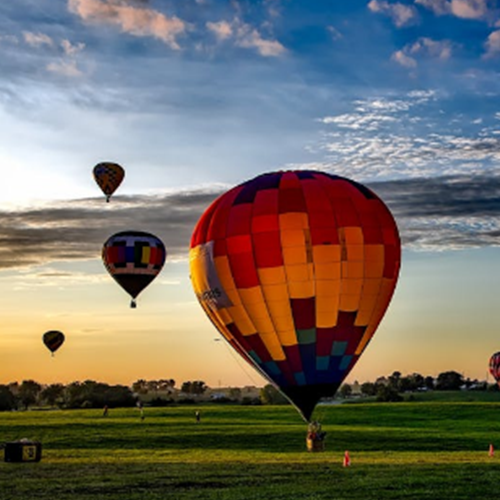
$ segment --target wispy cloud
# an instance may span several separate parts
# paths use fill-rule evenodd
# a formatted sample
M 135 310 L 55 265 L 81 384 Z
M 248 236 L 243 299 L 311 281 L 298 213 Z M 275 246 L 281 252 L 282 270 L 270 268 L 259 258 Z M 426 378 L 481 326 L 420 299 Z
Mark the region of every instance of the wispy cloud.
M 42 277 L 49 284 L 62 286 L 71 282 L 78 283 L 100 279 L 94 275 L 68 275 L 50 263 L 79 260 L 99 260 L 103 242 L 114 232 L 127 229 L 141 228 L 159 236 L 165 243 L 170 258 L 178 261 L 187 259 L 190 237 L 195 224 L 205 209 L 223 190 L 213 191 L 194 191 L 169 195 L 120 197 L 111 202 L 117 206 L 102 210 L 102 200 L 75 200 L 38 208 L 0 213 L 0 269 L 44 266 L 36 271 L 38 278 Z M 500 246 L 500 222 L 497 217 L 500 210 L 500 171 L 484 175 L 467 174 L 371 182 L 366 183 L 387 203 L 397 219 L 404 243 L 408 248 L 438 250 L 476 246 Z M 337 172 L 352 178 L 358 178 L 352 173 Z
M 233 35 L 233 26 L 228 22 L 223 20 L 218 22 L 207 22 L 206 26 L 207 26 L 208 30 L 214 34 L 218 40 L 225 40 Z
M 451 13 L 451 3 L 447 0 L 415 0 L 415 4 L 421 5 L 426 8 L 432 11 L 437 15 L 443 15 Z
M 42 264 L 57 261 L 98 259 L 104 242 L 112 233 L 124 230 L 140 228 L 155 234 L 163 240 L 167 248 L 170 258 L 180 259 L 187 258 L 190 236 L 195 224 L 202 212 L 220 191 L 211 190 L 153 196 L 119 197 L 108 210 L 103 210 L 103 200 L 85 199 L 46 205 L 37 208 L 0 211 L 0 268 L 19 267 Z
M 414 24 L 418 21 L 418 13 L 415 7 L 396 2 L 397 3 L 389 3 L 388 1 L 380 0 L 371 0 L 368 4 L 368 8 L 371 12 L 383 14 L 389 16 L 392 20 L 396 27 L 400 28 Z
M 488 11 L 487 0 L 451 0 L 451 12 L 456 16 L 461 18 L 470 19 L 480 19 L 485 17 Z
M 327 28 L 333 40 L 336 41 L 342 39 L 343 37 L 342 33 L 336 28 L 333 26 L 328 26 Z
M 281 55 L 286 52 L 286 48 L 281 43 L 276 40 L 266 38 L 255 28 L 248 24 L 242 22 L 237 18 L 230 22 L 224 20 L 217 22 L 206 22 L 207 29 L 215 35 L 218 41 L 226 41 L 231 40 L 237 46 L 242 48 L 255 49 L 261 56 L 268 57 L 276 57 Z
M 444 15 L 453 15 L 460 18 L 477 20 L 486 19 L 494 13 L 494 8 L 489 8 L 489 3 L 493 4 L 493 2 L 488 2 L 488 0 L 415 0 L 415 4 L 420 5 L 430 10 L 435 14 L 439 16 Z
M 85 49 L 85 44 L 83 43 L 72 44 L 69 40 L 65 39 L 64 38 L 61 42 L 61 46 L 63 49 L 64 53 L 68 56 L 74 56 Z
M 398 222 L 404 244 L 407 248 L 436 251 L 471 247 L 500 246 L 500 222 L 498 218 L 500 207 L 500 171 L 492 175 L 465 175 L 433 178 L 411 179 L 393 182 L 375 183 L 370 185 L 389 205 Z
M 392 54 L 391 59 L 393 61 L 404 67 L 409 68 L 416 68 L 417 66 L 417 62 L 414 58 L 410 56 L 403 50 L 398 50 Z
M 34 47 L 38 47 L 44 45 L 50 46 L 54 46 L 54 42 L 52 38 L 46 34 L 40 33 L 35 33 L 24 31 L 23 34 L 24 41 L 29 45 Z
M 500 140 L 498 122 L 495 118 L 495 111 L 483 116 L 481 121 L 465 120 L 461 112 L 440 110 L 440 97 L 433 91 L 419 91 L 397 96 L 352 101 L 352 112 L 326 116 L 319 120 L 325 125 L 323 137 L 312 152 L 324 154 L 323 159 L 313 164 L 318 167 L 333 171 L 340 175 L 353 176 L 358 179 L 368 180 L 410 177 L 424 177 L 450 175 L 466 175 L 497 171 L 500 160 Z
M 61 60 L 47 64 L 46 69 L 50 72 L 58 74 L 67 77 L 78 77 L 82 75 L 82 71 L 78 68 L 75 60 L 71 59 L 72 60 Z
M 485 48 L 486 50 L 484 56 L 486 58 L 492 58 L 500 55 L 500 30 L 496 30 L 489 35 L 485 44 Z
M 175 16 L 169 17 L 162 13 L 153 9 L 133 4 L 134 2 L 125 2 L 118 0 L 68 0 L 69 10 L 88 22 L 115 25 L 119 27 L 121 31 L 138 37 L 153 37 L 162 41 L 173 49 L 180 49 L 177 38 L 185 32 L 187 28 L 186 23 Z M 147 4 L 147 2 L 135 2 L 137 3 Z
M 453 48 L 453 43 L 448 40 L 437 41 L 427 37 L 421 37 L 415 42 L 406 45 L 404 48 L 393 53 L 391 59 L 401 65 L 408 68 L 416 68 L 418 64 L 416 57 L 422 58 L 423 57 L 437 59 L 443 61 L 447 60 L 451 57 Z

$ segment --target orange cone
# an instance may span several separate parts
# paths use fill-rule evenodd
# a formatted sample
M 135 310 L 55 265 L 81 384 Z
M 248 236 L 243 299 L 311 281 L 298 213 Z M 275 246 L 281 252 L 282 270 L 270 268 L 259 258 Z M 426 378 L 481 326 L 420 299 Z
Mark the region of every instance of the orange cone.
M 350 466 L 351 464 L 349 453 L 346 449 L 344 456 L 343 462 L 343 466 L 346 467 Z
M 489 456 L 492 457 L 494 456 L 494 449 L 493 444 L 490 444 L 489 449 Z

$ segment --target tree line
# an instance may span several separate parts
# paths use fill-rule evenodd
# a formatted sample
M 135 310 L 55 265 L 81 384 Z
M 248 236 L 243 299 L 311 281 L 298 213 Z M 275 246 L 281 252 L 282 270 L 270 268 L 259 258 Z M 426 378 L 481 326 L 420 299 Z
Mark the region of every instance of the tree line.
M 176 381 L 172 379 L 149 380 L 139 379 L 129 387 L 122 385 L 109 385 L 105 383 L 89 380 L 82 382 L 73 382 L 66 385 L 58 383 L 46 385 L 42 385 L 33 380 L 25 380 L 20 383 L 16 382 L 0 386 L 0 411 L 27 409 L 32 406 L 74 409 L 113 407 L 132 407 L 146 399 L 149 406 L 164 406 L 175 403 L 179 404 L 199 402 L 209 388 L 205 382 L 199 380 L 182 382 L 180 388 L 176 388 Z M 373 382 L 343 384 L 339 391 L 339 396 L 344 399 L 357 395 L 374 398 L 378 401 L 402 401 L 404 393 L 438 390 L 442 391 L 467 390 L 498 390 L 497 384 L 489 384 L 485 381 L 472 380 L 455 371 L 446 371 L 435 377 L 415 373 L 404 376 L 398 370 L 386 377 L 380 377 Z M 221 403 L 234 403 L 251 405 L 266 404 L 288 404 L 287 399 L 269 383 L 260 389 L 257 397 L 245 395 L 242 389 L 235 387 L 229 389 L 225 395 L 218 394 L 214 402 Z
M 130 387 L 122 385 L 110 385 L 105 383 L 89 380 L 82 382 L 74 382 L 66 385 L 58 383 L 43 385 L 33 380 L 25 380 L 20 383 L 15 382 L 0 386 L 0 411 L 27 409 L 32 406 L 45 406 L 72 409 L 80 408 L 127 407 L 135 406 L 141 400 L 141 395 L 154 394 L 173 395 L 175 390 L 175 381 L 171 379 L 146 381 L 138 380 Z M 192 395 L 196 396 L 204 393 L 207 389 L 207 385 L 202 381 L 188 381 L 181 384 L 180 393 L 186 396 Z
M 465 378 L 463 375 L 455 371 L 448 371 L 440 373 L 437 377 L 425 376 L 415 373 L 404 376 L 398 371 L 394 371 L 389 377 L 380 377 L 374 382 L 369 382 L 349 384 L 345 384 L 340 388 L 339 393 L 341 397 L 346 398 L 353 396 L 356 392 L 355 389 L 359 390 L 358 395 L 370 397 L 375 397 L 377 401 L 402 401 L 404 393 L 420 392 L 437 390 L 442 391 L 473 390 L 498 390 L 497 384 L 489 384 L 485 381 L 480 381 L 476 379 Z

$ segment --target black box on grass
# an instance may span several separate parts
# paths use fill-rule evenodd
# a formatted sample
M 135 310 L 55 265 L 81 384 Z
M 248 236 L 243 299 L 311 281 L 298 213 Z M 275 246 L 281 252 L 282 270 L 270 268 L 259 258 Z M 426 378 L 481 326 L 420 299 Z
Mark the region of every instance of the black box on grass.
M 32 441 L 24 439 L 17 441 L 9 442 L 5 443 L 4 458 L 4 462 L 39 462 L 41 459 L 41 443 L 37 441 Z

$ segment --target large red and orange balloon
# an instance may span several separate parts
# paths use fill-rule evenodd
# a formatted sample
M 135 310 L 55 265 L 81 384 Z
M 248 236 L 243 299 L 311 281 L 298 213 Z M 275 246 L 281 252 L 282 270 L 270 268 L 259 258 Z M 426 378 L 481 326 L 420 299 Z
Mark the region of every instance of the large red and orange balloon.
M 111 162 L 101 162 L 94 167 L 93 172 L 94 179 L 106 196 L 106 201 L 109 202 L 111 196 L 119 186 L 123 180 L 125 173 L 123 168 L 119 164 Z
M 490 373 L 498 384 L 500 387 L 500 352 L 495 352 L 491 357 L 489 363 L 489 369 Z
M 388 208 L 371 190 L 351 180 L 315 171 L 287 171 L 261 175 L 232 189 L 215 200 L 201 217 L 191 237 L 190 264 L 192 285 L 201 305 L 212 322 L 238 353 L 251 363 L 289 398 L 306 420 L 310 420 L 314 407 L 322 397 L 333 396 L 370 341 L 387 308 L 394 291 L 400 267 L 400 241 L 396 224 Z

